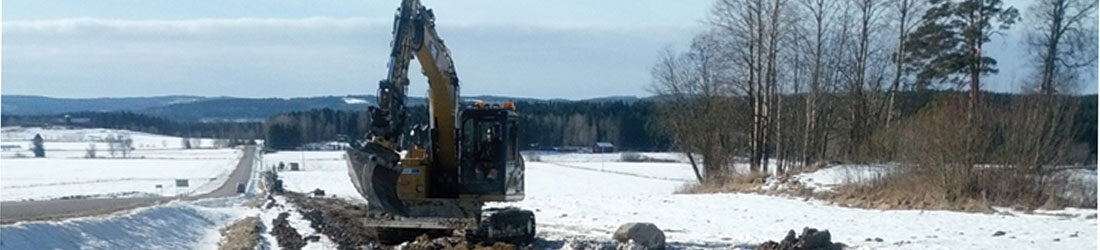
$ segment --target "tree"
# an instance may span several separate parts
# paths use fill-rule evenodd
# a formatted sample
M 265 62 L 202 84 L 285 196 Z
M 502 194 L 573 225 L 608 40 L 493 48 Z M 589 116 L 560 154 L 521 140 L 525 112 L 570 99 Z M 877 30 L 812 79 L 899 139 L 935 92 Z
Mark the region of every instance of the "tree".
M 907 48 L 914 57 L 923 61 L 923 68 L 918 75 L 917 83 L 925 87 L 936 81 L 953 82 L 959 86 L 969 85 L 969 96 L 967 120 L 972 124 L 980 102 L 981 74 L 996 73 L 996 60 L 982 54 L 982 46 L 987 42 L 999 31 L 1007 29 L 1019 19 L 1018 11 L 1012 7 L 1003 7 L 1001 0 L 964 0 L 957 2 L 946 0 L 929 0 L 931 7 L 926 11 L 917 30 L 909 37 L 911 46 Z
M 696 171 L 696 177 L 702 182 L 714 182 L 723 180 L 727 175 L 733 135 L 737 124 L 732 108 L 731 99 L 728 95 L 729 85 L 725 80 L 722 63 L 718 52 L 720 44 L 714 33 L 706 32 L 695 37 L 689 50 L 681 55 L 667 48 L 662 52 L 657 64 L 651 70 L 654 80 L 651 91 L 660 97 L 654 107 L 658 126 L 672 139 L 674 145 L 686 155 Z M 700 173 L 695 155 L 702 156 L 703 171 Z
M 108 151 L 111 157 L 116 157 L 120 150 L 119 146 L 117 142 L 117 135 L 108 135 L 105 139 L 108 145 Z
M 32 150 L 35 158 L 41 158 L 45 157 L 44 141 L 41 135 L 40 134 L 36 134 L 34 138 L 32 140 Z
M 130 154 L 130 153 L 133 149 L 133 140 L 128 136 L 119 136 L 118 139 L 119 147 L 121 151 L 123 158 L 128 158 Z
M 730 81 L 737 85 L 750 102 L 752 124 L 749 148 L 750 171 L 758 171 L 768 165 L 776 125 L 778 108 L 776 104 L 778 98 L 780 69 L 779 60 L 781 49 L 789 28 L 787 1 L 783 0 L 755 0 L 745 1 L 721 0 L 716 3 L 709 21 L 723 34 L 722 38 L 729 44 L 724 52 L 731 62 L 729 70 L 734 71 Z
M 892 126 L 898 115 L 897 108 L 897 94 L 902 86 L 902 79 L 909 71 L 909 65 L 913 62 L 906 52 L 907 50 L 908 37 L 913 30 L 914 24 L 918 19 L 916 14 L 922 11 L 925 6 L 923 1 L 919 0 L 897 0 L 891 5 L 895 14 L 894 19 L 897 29 L 897 35 L 896 46 L 891 59 L 894 65 L 894 78 L 889 89 L 889 95 L 887 103 L 885 121 L 884 125 L 888 128 Z
M 1052 95 L 1058 92 L 1058 88 L 1071 88 L 1075 86 L 1076 78 L 1082 70 L 1088 68 L 1096 62 L 1097 42 L 1097 32 L 1094 20 L 1097 4 L 1097 0 L 1040 0 L 1031 7 L 1029 13 L 1033 19 L 1026 43 L 1031 49 L 1037 62 L 1038 92 L 1044 95 Z
M 846 98 L 849 103 L 848 140 L 846 153 L 850 156 L 854 154 L 857 147 L 862 145 L 864 139 L 872 129 L 869 123 L 870 117 L 875 117 L 871 112 L 870 105 L 872 95 L 865 92 L 878 89 L 878 83 L 868 78 L 879 78 L 879 75 L 870 76 L 872 57 L 878 49 L 871 43 L 879 30 L 880 12 L 884 4 L 879 0 L 853 0 L 853 5 L 855 9 L 857 32 L 853 62 L 847 86 L 848 97 Z
M 823 90 L 823 75 L 826 71 L 824 58 L 827 44 L 826 35 L 830 32 L 828 24 L 836 2 L 829 0 L 802 0 L 801 3 L 810 17 L 810 23 L 808 30 L 812 30 L 812 39 L 810 49 L 812 69 L 810 70 L 809 89 L 805 106 L 805 127 L 803 131 L 803 142 L 800 160 L 804 163 L 815 161 L 822 155 L 818 153 L 819 145 L 824 145 L 821 138 L 820 118 L 821 108 L 820 104 Z
M 87 149 L 86 148 L 86 153 L 85 158 L 96 158 L 96 152 L 97 154 L 96 145 L 93 141 L 93 143 L 89 143 L 89 145 Z

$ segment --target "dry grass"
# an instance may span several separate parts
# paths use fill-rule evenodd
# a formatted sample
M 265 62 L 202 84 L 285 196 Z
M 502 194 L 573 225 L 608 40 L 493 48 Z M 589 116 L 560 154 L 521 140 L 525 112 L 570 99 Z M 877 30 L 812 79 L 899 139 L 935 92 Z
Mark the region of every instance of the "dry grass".
M 681 194 L 719 193 L 730 192 L 755 192 L 761 190 L 768 176 L 767 174 L 759 172 L 744 174 L 736 174 L 725 180 L 713 180 L 700 183 L 689 183 L 677 188 L 676 193 Z
M 901 209 L 950 210 L 976 212 L 992 212 L 992 206 L 1010 207 L 1023 211 L 1038 209 L 1054 210 L 1069 207 L 1081 207 L 1092 208 L 1096 207 L 1096 196 L 1095 187 L 1078 183 L 1069 182 L 1068 175 L 1051 175 L 1037 176 L 1022 174 L 1010 168 L 971 169 L 968 176 L 974 176 L 963 183 L 952 185 L 944 185 L 939 174 L 910 168 L 868 183 L 845 185 L 834 189 L 834 193 L 822 198 L 844 205 L 872 209 Z M 967 187 L 966 192 L 952 191 L 947 189 Z M 962 196 L 952 196 L 958 194 L 966 194 Z M 1069 193 L 1070 197 L 1063 195 Z
M 258 217 L 252 216 L 236 221 L 225 228 L 221 229 L 222 240 L 219 246 L 219 250 L 249 250 L 254 249 L 260 241 L 260 231 L 263 229 Z
M 251 199 L 244 202 L 241 206 L 246 207 L 253 207 L 257 208 L 263 205 L 266 201 L 266 196 L 267 195 L 262 193 L 257 195 Z
M 946 190 L 941 186 L 936 184 L 936 178 L 920 174 L 911 170 L 906 170 L 895 174 L 887 176 L 868 183 L 843 185 L 834 189 L 834 193 L 824 198 L 842 205 L 873 209 L 910 209 L 933 210 L 956 210 L 976 212 L 988 212 L 992 211 L 987 202 L 975 199 L 950 200 L 945 198 Z

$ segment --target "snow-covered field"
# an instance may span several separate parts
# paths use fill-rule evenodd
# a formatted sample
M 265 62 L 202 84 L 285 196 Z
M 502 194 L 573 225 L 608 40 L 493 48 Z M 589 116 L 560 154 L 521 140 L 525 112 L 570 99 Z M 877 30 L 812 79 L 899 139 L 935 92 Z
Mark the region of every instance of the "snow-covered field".
M 301 164 L 299 171 L 290 171 L 288 166 L 277 174 L 283 182 L 284 189 L 299 192 L 310 192 L 319 188 L 325 191 L 326 195 L 331 195 L 350 200 L 365 203 L 354 187 L 348 174 L 347 165 L 343 151 L 281 151 L 264 155 L 262 161 L 267 169 L 281 162 L 288 165 L 292 162 Z
M 0 200 L 9 201 L 35 199 L 52 199 L 69 196 L 169 196 L 195 194 L 210 191 L 221 185 L 217 180 L 227 175 L 233 170 L 241 156 L 241 150 L 229 148 L 182 149 L 182 138 L 121 130 L 101 129 L 77 129 L 4 127 L 1 132 L 3 145 L 21 146 L 21 149 L 4 151 L 0 156 Z M 113 156 L 108 152 L 108 143 L 101 141 L 107 136 L 125 135 L 133 140 L 133 151 L 125 158 L 118 152 Z M 44 137 L 45 158 L 30 158 L 30 140 L 36 133 Z M 193 146 L 214 144 L 212 139 L 195 139 L 190 142 Z M 89 145 L 96 145 L 96 158 L 86 158 Z M 175 179 L 188 179 L 188 187 L 176 188 Z
M 788 230 L 809 227 L 831 230 L 833 240 L 858 249 L 1097 249 L 1096 209 L 1069 209 L 1057 211 L 1038 211 L 1033 214 L 1004 210 L 991 214 L 938 211 L 887 211 L 839 207 L 820 201 L 752 194 L 673 194 L 677 188 L 689 182 L 693 174 L 687 163 L 628 163 L 616 161 L 610 157 L 558 155 L 559 159 L 574 159 L 557 162 L 552 158 L 541 158 L 542 162 L 527 162 L 526 200 L 514 203 L 494 203 L 489 206 L 519 206 L 535 211 L 539 225 L 539 238 L 545 245 L 569 247 L 578 242 L 610 242 L 610 234 L 620 225 L 627 222 L 652 222 L 663 229 L 672 247 L 721 249 L 750 248 L 766 240 L 779 240 Z M 76 245 L 57 243 L 48 245 L 64 248 L 94 246 L 132 248 L 214 248 L 216 244 L 216 229 L 244 216 L 259 216 L 266 225 L 281 211 L 294 211 L 294 206 L 279 199 L 286 207 L 263 209 L 209 205 L 243 201 L 239 200 L 179 202 L 101 219 L 80 219 L 56 223 L 27 223 L 3 227 L 4 246 L 34 246 L 22 242 L 39 242 L 31 238 L 45 236 L 82 242 Z M 304 192 L 320 187 L 328 194 L 363 203 L 350 184 L 342 152 L 311 151 L 307 152 L 281 152 L 263 155 L 264 166 L 305 160 L 302 171 L 282 171 L 280 175 L 287 189 Z M 858 169 L 826 168 L 833 172 L 810 173 L 799 178 L 816 180 L 824 187 L 856 178 Z M 206 231 L 162 232 L 149 230 L 156 224 L 169 224 L 168 220 L 181 221 Z M 109 234 L 121 235 L 128 239 L 136 237 L 172 237 L 165 243 L 152 243 L 138 239 L 118 243 L 105 240 Z M 316 234 L 298 213 L 291 212 L 290 224 L 304 235 Z M 310 242 L 306 247 L 313 249 L 333 248 L 331 240 L 321 236 L 321 242 Z M 99 228 L 117 229 L 121 232 L 79 234 Z M 274 239 L 265 234 L 262 246 L 274 247 Z M 576 160 L 582 158 L 595 159 L 595 163 Z M 1004 236 L 992 236 L 1002 230 Z
M 1096 249 L 1096 210 L 1076 210 L 1058 211 L 1068 216 L 1030 215 L 1017 213 L 995 214 L 982 214 L 936 211 L 884 211 L 837 207 L 820 202 L 751 194 L 710 194 L 694 195 L 672 194 L 683 182 L 663 180 L 562 167 L 549 163 L 528 163 L 527 199 L 515 205 L 536 211 L 542 238 L 567 240 L 574 236 L 606 238 L 620 225 L 627 222 L 653 222 L 664 230 L 669 241 L 682 243 L 686 246 L 710 246 L 722 248 L 753 245 L 768 240 L 779 240 L 787 230 L 808 227 L 830 230 L 834 240 L 859 248 L 947 249 L 990 249 L 1011 248 L 1038 249 Z M 1004 237 L 992 237 L 997 230 L 1007 232 Z M 884 242 L 865 241 L 880 237 Z
M 539 237 L 547 241 L 610 241 L 610 234 L 620 225 L 627 222 L 653 222 L 663 229 L 674 246 L 690 248 L 748 248 L 767 240 L 780 240 L 787 230 L 809 227 L 830 230 L 835 240 L 856 248 L 929 249 L 1097 249 L 1096 209 L 1071 209 L 1031 214 L 1010 211 L 988 214 L 941 211 L 886 211 L 838 207 L 819 201 L 751 194 L 674 194 L 674 190 L 695 178 L 688 163 L 640 163 L 620 162 L 618 154 L 555 154 L 539 156 L 540 162 L 527 162 L 526 200 L 515 203 L 494 203 L 489 206 L 518 206 L 535 211 L 539 225 Z M 263 156 L 267 166 L 279 161 L 298 162 L 304 157 L 306 162 L 301 172 L 280 172 L 287 188 L 296 191 L 310 191 L 316 188 L 324 189 L 327 194 L 362 202 L 350 183 L 342 152 L 280 152 Z M 876 176 L 880 168 L 851 166 L 832 168 L 798 177 L 808 182 L 826 187 Z M 674 159 L 674 154 L 646 154 Z M 991 236 L 998 231 L 1005 231 L 1005 236 Z
M 103 216 L 69 219 L 62 221 L 45 221 L 23 222 L 0 226 L 0 249 L 217 249 L 222 237 L 219 231 L 234 221 L 249 216 L 259 216 L 270 221 L 260 209 L 240 206 L 258 193 L 257 184 L 259 169 L 254 168 L 251 180 L 244 195 L 187 201 L 179 200 L 164 204 L 124 211 Z M 272 240 L 260 242 L 261 249 L 273 249 Z

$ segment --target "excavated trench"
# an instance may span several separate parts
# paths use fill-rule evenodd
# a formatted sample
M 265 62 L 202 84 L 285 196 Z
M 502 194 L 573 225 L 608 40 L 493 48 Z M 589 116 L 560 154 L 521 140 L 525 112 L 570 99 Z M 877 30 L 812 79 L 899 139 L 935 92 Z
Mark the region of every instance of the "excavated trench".
M 351 203 L 343 199 L 324 197 L 315 197 L 305 194 L 293 192 L 286 192 L 282 195 L 295 205 L 304 218 L 310 221 L 310 227 L 327 236 L 342 249 L 453 249 L 457 248 L 474 249 L 530 249 L 530 247 L 520 247 L 503 243 L 496 243 L 491 245 L 469 242 L 463 237 L 451 236 L 442 232 L 438 233 L 415 235 L 391 231 L 380 232 L 364 226 L 362 220 L 368 216 L 364 206 Z M 413 239 L 408 241 L 401 240 L 393 241 L 394 235 L 401 239 Z

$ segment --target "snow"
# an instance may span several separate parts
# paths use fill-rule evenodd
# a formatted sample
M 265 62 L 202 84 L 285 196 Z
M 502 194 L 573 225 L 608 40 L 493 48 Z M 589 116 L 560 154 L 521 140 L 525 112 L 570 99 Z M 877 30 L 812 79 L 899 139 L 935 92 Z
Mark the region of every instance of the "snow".
M 364 99 L 358 98 L 344 97 L 343 100 L 346 104 L 369 104 L 369 101 L 368 101 Z
M 285 198 L 281 196 L 274 196 L 277 205 L 269 209 L 255 209 L 256 212 L 266 230 L 263 234 L 263 240 L 273 249 L 277 244 L 276 238 L 268 232 L 274 227 L 273 222 L 279 214 L 285 212 L 289 215 L 287 219 L 289 225 L 295 229 L 301 236 L 306 237 L 313 235 L 317 235 L 320 239 L 316 242 L 306 241 L 307 243 L 302 249 L 306 250 L 337 249 L 338 245 L 327 236 L 317 231 L 309 225 L 312 223 L 307 219 L 303 217 L 297 206 L 293 203 L 287 202 Z
M 620 225 L 629 222 L 653 222 L 664 230 L 669 241 L 686 243 L 690 246 L 711 246 L 721 248 L 753 245 L 764 241 L 781 239 L 787 230 L 811 227 L 831 230 L 834 240 L 859 248 L 942 249 L 991 249 L 1013 246 L 1025 248 L 1055 248 L 1096 249 L 1096 209 L 1075 209 L 1047 213 L 1065 213 L 1073 216 L 1028 215 L 1012 212 L 996 214 L 965 213 L 944 211 L 884 211 L 838 207 L 818 201 L 808 201 L 754 194 L 672 194 L 683 182 L 641 177 L 601 171 L 564 167 L 560 164 L 528 162 L 526 200 L 517 203 L 497 203 L 492 206 L 518 206 L 535 211 L 542 237 L 550 239 L 564 239 L 602 234 L 607 236 Z M 991 237 L 996 230 L 1008 232 L 1004 237 Z M 884 242 L 865 242 L 867 238 L 883 238 Z M 837 172 L 821 176 L 838 176 Z
M 183 148 L 182 138 L 125 130 L 97 128 L 29 127 L 3 127 L 0 131 L 0 140 L 5 145 L 20 145 L 28 154 L 30 149 L 30 141 L 36 134 L 40 134 L 46 143 L 44 147 L 48 150 L 60 149 L 65 150 L 74 150 L 81 151 L 80 157 L 90 143 L 96 143 L 98 151 L 107 152 L 107 144 L 101 141 L 109 136 L 119 135 L 127 136 L 133 140 L 133 147 L 137 149 L 179 149 Z M 206 138 L 191 138 L 193 147 L 209 147 L 213 145 L 214 139 Z
M 1072 208 L 1056 211 L 1039 211 L 1029 214 L 1008 210 L 992 214 L 912 210 L 888 211 L 840 207 L 820 201 L 751 194 L 675 194 L 676 189 L 695 180 L 689 164 L 682 162 L 622 162 L 620 154 L 547 153 L 539 152 L 539 162 L 526 162 L 526 200 L 513 203 L 490 203 L 489 206 L 516 206 L 535 211 L 539 228 L 539 238 L 548 242 L 563 242 L 563 248 L 585 241 L 610 242 L 610 235 L 619 225 L 629 222 L 653 222 L 664 230 L 671 245 L 684 248 L 750 248 L 764 241 L 781 239 L 787 231 L 811 227 L 830 230 L 835 240 L 858 249 L 995 249 L 1006 248 L 1053 249 L 1096 249 L 1096 210 Z M 306 151 L 291 151 L 264 155 L 265 165 L 306 160 L 302 172 L 283 171 L 279 173 L 288 189 L 305 193 L 319 187 L 328 194 L 358 202 L 363 202 L 351 185 L 342 152 Z M 795 176 L 806 183 L 825 189 L 838 184 L 868 180 L 886 172 L 890 165 L 841 165 Z M 670 153 L 643 153 L 647 156 L 676 159 L 681 155 Z M 997 230 L 1007 234 L 998 238 L 991 236 Z M 865 241 L 882 237 L 883 242 Z
M 169 196 L 197 194 L 221 185 L 219 177 L 225 177 L 234 169 L 241 156 L 241 150 L 228 148 L 181 149 L 181 138 L 122 130 L 102 129 L 73 129 L 4 127 L 2 131 L 3 145 L 31 144 L 28 139 L 39 133 L 45 138 L 46 158 L 19 158 L 18 154 L 30 156 L 29 147 L 23 147 L 24 152 L 4 152 L 0 157 L 0 199 L 6 201 L 52 199 L 69 196 Z M 96 141 L 109 135 L 124 134 L 133 138 L 135 148 L 128 157 L 122 158 L 120 154 L 113 157 L 107 152 L 107 144 Z M 84 158 L 89 143 L 97 145 L 97 158 Z M 175 188 L 175 179 L 188 179 L 188 187 Z M 205 138 L 206 143 L 212 144 L 212 140 Z
M 1076 208 L 1027 214 L 1004 208 L 990 214 L 943 211 L 857 209 L 841 207 L 820 201 L 752 194 L 675 194 L 675 189 L 692 182 L 694 174 L 687 163 L 641 162 L 621 162 L 609 154 L 556 154 L 539 162 L 526 162 L 526 200 L 512 203 L 490 203 L 489 206 L 516 206 L 536 211 L 540 241 L 567 248 L 593 242 L 611 243 L 610 235 L 619 225 L 629 222 L 653 222 L 664 231 L 671 245 L 678 248 L 708 248 L 713 249 L 752 248 L 763 241 L 780 239 L 789 230 L 799 231 L 804 227 L 829 229 L 833 239 L 856 249 L 991 249 L 1012 248 L 1035 249 L 1097 249 L 1096 210 Z M 245 216 L 259 216 L 267 229 L 280 212 L 289 212 L 291 225 L 303 235 L 317 234 L 291 204 L 276 195 L 279 206 L 269 209 L 228 207 L 241 201 L 177 202 L 104 218 L 80 219 L 61 222 L 23 223 L 2 227 L 4 247 L 111 248 L 214 248 L 216 243 L 216 229 Z M 280 175 L 289 190 L 307 192 L 320 187 L 328 194 L 362 203 L 347 174 L 343 151 L 287 151 L 263 155 L 262 163 L 266 168 L 281 162 L 303 162 L 302 171 L 281 171 Z M 873 178 L 884 166 L 847 165 L 828 168 L 796 177 L 824 189 L 837 184 Z M 308 242 L 306 249 L 330 249 L 336 246 L 323 235 L 320 242 Z M 274 248 L 275 240 L 265 233 L 263 247 Z M 168 225 L 187 230 L 162 230 Z M 998 231 L 1005 231 L 1005 236 L 991 236 Z M 881 237 L 882 242 L 866 241 Z
M 255 182 L 259 179 L 253 177 L 245 194 L 221 198 L 212 198 L 189 201 L 174 201 L 164 204 L 135 209 L 96 217 L 77 218 L 60 221 L 46 221 L 24 222 L 0 226 L 0 249 L 217 249 L 222 237 L 219 230 L 240 219 L 251 216 L 261 216 L 265 212 L 260 209 L 240 206 L 247 200 L 256 197 Z M 274 249 L 269 242 L 261 242 L 261 249 Z M 253 168 L 253 176 L 257 176 L 261 170 Z M 270 218 L 265 224 L 270 227 Z
M 283 171 L 278 172 L 279 178 L 283 181 L 284 189 L 297 192 L 311 192 L 318 188 L 323 189 L 328 196 L 334 195 L 340 198 L 365 203 L 365 201 L 354 188 L 349 175 L 344 151 L 281 151 L 274 153 L 262 155 L 263 166 L 269 168 L 282 162 L 288 165 Z M 292 161 L 300 164 L 300 171 L 289 171 L 289 165 Z
M 658 159 L 679 162 L 687 162 L 686 157 L 679 153 L 661 152 L 625 152 L 603 153 L 565 153 L 549 151 L 532 151 L 524 153 L 527 158 L 537 154 L 538 161 L 549 162 L 584 162 L 588 163 L 599 162 L 622 162 L 622 154 L 627 153 L 639 154 L 648 158 Z
M 685 182 L 697 180 L 689 164 L 679 163 L 645 163 L 623 162 L 545 162 L 548 164 L 560 167 L 564 167 L 587 170 L 646 178 Z M 534 165 L 540 165 L 541 163 Z
M 895 169 L 896 165 L 840 165 L 836 166 L 832 166 L 815 171 L 806 173 L 799 173 L 792 178 L 808 188 L 812 188 L 816 191 L 829 191 L 834 187 L 845 184 L 851 184 L 866 183 L 890 174 Z
M 24 222 L 0 227 L 0 235 L 3 235 L 1 248 L 6 249 L 215 249 L 220 238 L 218 230 L 236 219 L 244 216 L 246 211 L 234 206 L 243 200 L 239 196 L 195 201 L 177 201 L 166 204 L 137 209 L 101 217 L 80 218 L 57 222 Z

